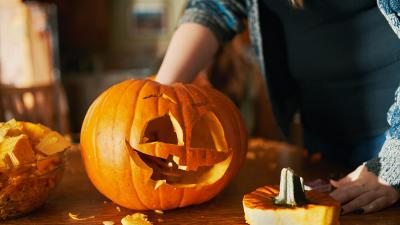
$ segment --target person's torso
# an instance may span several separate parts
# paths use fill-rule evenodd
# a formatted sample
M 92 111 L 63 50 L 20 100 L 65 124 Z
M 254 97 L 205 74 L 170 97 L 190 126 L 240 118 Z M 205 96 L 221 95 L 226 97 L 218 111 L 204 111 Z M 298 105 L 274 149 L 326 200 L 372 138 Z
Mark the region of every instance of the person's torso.
M 332 0 L 305 0 L 305 9 L 294 9 L 287 0 L 263 0 L 266 7 L 280 19 L 285 37 L 287 56 L 287 63 L 290 74 L 297 84 L 300 91 L 300 103 L 304 121 L 306 128 L 316 132 L 323 131 L 329 134 L 348 136 L 352 134 L 363 136 L 373 135 L 383 131 L 387 126 L 386 119 L 386 112 L 393 101 L 394 91 L 400 80 L 400 42 L 395 35 L 379 11 L 375 0 L 354 0 L 350 1 Z

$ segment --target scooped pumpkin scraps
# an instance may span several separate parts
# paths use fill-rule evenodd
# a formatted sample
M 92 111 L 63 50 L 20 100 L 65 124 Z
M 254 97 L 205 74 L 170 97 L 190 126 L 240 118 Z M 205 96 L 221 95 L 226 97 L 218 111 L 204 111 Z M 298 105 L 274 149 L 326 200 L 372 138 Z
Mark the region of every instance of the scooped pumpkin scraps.
M 290 168 L 284 168 L 281 172 L 281 181 L 279 191 L 276 185 L 269 185 L 258 188 L 251 193 L 245 195 L 243 199 L 243 205 L 246 222 L 252 225 L 261 225 L 265 224 L 274 225 L 307 225 L 311 224 L 316 225 L 339 225 L 339 219 L 340 203 L 331 198 L 328 194 L 312 190 L 308 191 L 304 190 L 303 179 L 295 174 Z
M 121 221 L 122 225 L 152 225 L 152 223 L 148 220 L 147 215 L 140 213 L 133 213 L 135 214 L 125 216 Z
M 0 219 L 6 219 L 30 212 L 44 203 L 49 193 L 56 185 L 59 181 L 61 177 L 63 169 L 63 163 L 62 152 L 71 146 L 70 142 L 60 134 L 42 125 L 28 122 L 15 121 L 14 119 L 4 123 L 0 123 Z
M 19 134 L 21 135 L 4 138 L 0 145 L 0 168 L 7 168 L 7 169 L 20 166 L 25 164 L 34 163 L 36 159 L 34 151 L 31 145 L 27 136 L 23 134 Z
M 95 218 L 95 216 L 83 217 L 79 217 L 79 214 L 74 214 L 70 212 L 68 213 L 70 214 L 68 214 L 71 219 L 79 221 L 82 220 L 86 220 Z

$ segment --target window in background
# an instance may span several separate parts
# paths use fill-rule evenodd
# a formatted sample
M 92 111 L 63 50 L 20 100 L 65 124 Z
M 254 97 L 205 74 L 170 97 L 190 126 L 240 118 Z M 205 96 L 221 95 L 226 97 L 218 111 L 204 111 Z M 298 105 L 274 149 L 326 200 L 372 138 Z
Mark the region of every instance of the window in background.
M 167 8 L 164 2 L 133 2 L 130 13 L 128 17 L 129 21 L 128 26 L 128 33 L 133 36 L 137 35 L 150 34 L 161 35 L 166 32 L 167 26 Z
M 41 123 L 63 133 L 69 133 L 67 116 L 68 110 L 62 86 L 59 81 L 58 54 L 58 47 L 56 21 L 56 8 L 52 5 L 34 2 L 24 3 L 19 0 L 1 1 L 0 8 L 0 110 L 0 121 L 9 120 L 13 118 L 20 120 Z

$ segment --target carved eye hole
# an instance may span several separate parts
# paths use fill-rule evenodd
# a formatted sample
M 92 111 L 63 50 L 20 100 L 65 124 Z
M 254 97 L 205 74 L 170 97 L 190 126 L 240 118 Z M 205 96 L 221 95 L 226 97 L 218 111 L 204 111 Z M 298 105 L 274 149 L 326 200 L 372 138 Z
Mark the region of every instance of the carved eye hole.
M 161 142 L 171 144 L 179 145 L 183 145 L 183 133 L 181 128 L 177 120 L 169 113 L 161 117 L 159 117 L 149 121 L 145 127 L 143 135 L 140 143 L 144 143 Z
M 143 97 L 143 100 L 154 98 L 161 98 L 165 100 L 171 102 L 169 103 L 177 104 L 177 102 L 171 97 L 163 93 L 156 93 L 154 94 L 153 94 Z
M 208 112 L 202 115 L 201 117 L 196 123 L 192 130 L 190 146 L 194 148 L 202 148 L 211 149 L 223 152 L 228 150 L 227 145 L 225 139 L 223 128 L 220 122 L 213 112 Z

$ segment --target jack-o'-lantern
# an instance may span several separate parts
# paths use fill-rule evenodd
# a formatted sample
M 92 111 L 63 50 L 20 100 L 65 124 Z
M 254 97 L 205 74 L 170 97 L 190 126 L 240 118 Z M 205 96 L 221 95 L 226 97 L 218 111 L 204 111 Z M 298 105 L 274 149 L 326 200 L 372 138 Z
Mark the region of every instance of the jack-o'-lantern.
M 204 202 L 210 199 L 220 192 L 238 171 L 245 157 L 247 146 L 246 132 L 240 114 L 231 101 L 221 93 L 209 87 L 200 87 L 190 84 L 162 85 L 152 80 L 127 80 L 110 88 L 97 98 L 88 111 L 83 124 L 81 134 L 81 145 L 83 159 L 87 173 L 95 187 L 103 194 L 116 203 L 128 208 L 139 210 L 154 209 L 170 209 Z

